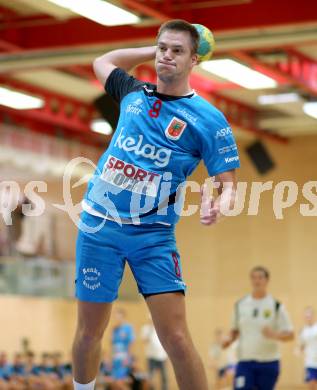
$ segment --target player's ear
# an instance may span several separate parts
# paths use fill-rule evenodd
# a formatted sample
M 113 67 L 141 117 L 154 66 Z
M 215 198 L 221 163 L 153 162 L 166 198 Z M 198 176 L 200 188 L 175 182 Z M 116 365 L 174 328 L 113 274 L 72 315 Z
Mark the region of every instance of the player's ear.
M 196 53 L 192 55 L 192 66 L 194 66 L 198 64 L 199 63 L 198 59 L 198 55 Z

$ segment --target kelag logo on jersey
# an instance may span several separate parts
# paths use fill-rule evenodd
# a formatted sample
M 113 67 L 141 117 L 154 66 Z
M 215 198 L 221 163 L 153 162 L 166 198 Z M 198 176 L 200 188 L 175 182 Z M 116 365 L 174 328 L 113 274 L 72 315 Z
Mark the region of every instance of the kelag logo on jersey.
M 152 197 L 156 197 L 161 179 L 161 175 L 148 171 L 119 159 L 111 155 L 109 155 L 101 176 L 101 179 L 111 184 L 123 189 L 136 193 L 147 195 Z
M 163 167 L 167 166 L 170 160 L 171 153 L 172 151 L 168 149 L 164 148 L 156 148 L 156 146 L 149 144 L 143 144 L 143 139 L 144 139 L 143 135 L 139 135 L 137 141 L 131 136 L 126 137 L 123 133 L 124 127 L 122 127 L 118 136 L 115 142 L 114 146 L 127 152 L 132 152 L 137 155 L 140 155 L 146 158 L 153 160 L 155 165 L 159 167 Z
M 165 131 L 166 136 L 171 139 L 174 140 L 178 140 L 181 136 L 185 129 L 187 125 L 187 123 L 180 119 L 176 117 L 173 117 L 173 118 L 169 124 Z

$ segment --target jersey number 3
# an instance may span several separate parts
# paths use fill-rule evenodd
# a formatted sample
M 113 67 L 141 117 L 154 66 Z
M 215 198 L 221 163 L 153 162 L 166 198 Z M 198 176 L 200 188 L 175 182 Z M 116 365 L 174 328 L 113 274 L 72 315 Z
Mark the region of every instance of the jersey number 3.
M 162 105 L 162 101 L 157 99 L 154 103 L 152 109 L 149 110 L 149 113 L 150 117 L 155 118 L 157 118 L 159 116 Z

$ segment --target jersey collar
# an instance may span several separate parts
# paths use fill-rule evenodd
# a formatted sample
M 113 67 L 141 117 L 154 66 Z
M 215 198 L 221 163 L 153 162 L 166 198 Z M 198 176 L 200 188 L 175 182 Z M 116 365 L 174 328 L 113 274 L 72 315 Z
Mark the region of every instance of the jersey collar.
M 171 101 L 178 100 L 186 98 L 190 99 L 191 98 L 196 94 L 195 91 L 189 94 L 181 96 L 176 96 L 158 93 L 156 89 L 157 87 L 154 85 L 144 85 L 143 88 L 144 91 L 147 96 L 155 96 L 161 100 L 164 101 Z

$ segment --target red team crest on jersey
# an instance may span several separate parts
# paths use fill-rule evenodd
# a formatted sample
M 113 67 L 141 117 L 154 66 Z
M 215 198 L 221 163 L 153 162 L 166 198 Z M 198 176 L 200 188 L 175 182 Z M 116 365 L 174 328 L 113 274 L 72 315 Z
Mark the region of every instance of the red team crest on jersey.
M 173 117 L 173 118 L 169 124 L 165 131 L 166 136 L 171 139 L 176 140 L 178 140 L 181 136 L 185 129 L 187 125 L 187 123 L 180 119 L 176 117 Z

